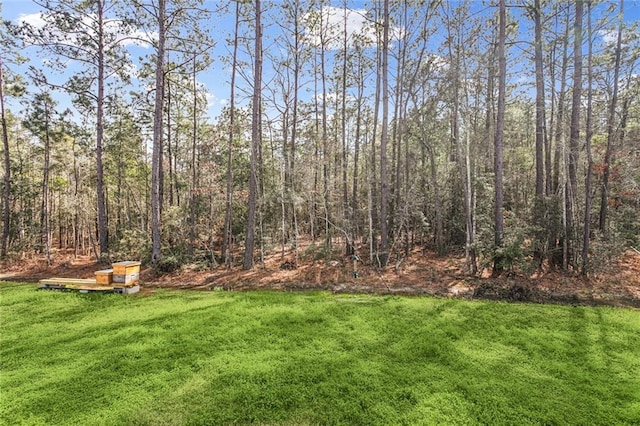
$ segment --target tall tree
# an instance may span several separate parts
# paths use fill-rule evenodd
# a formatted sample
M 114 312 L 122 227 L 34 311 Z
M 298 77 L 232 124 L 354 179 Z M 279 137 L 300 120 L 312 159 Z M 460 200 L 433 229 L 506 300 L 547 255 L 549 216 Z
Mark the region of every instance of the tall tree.
M 8 133 L 7 122 L 5 113 L 4 92 L 4 79 L 2 58 L 0 55 L 0 117 L 2 129 L 2 135 L 4 158 L 4 180 L 3 203 L 3 230 L 1 238 L 0 251 L 0 258 L 6 257 L 8 245 L 10 226 L 10 207 L 11 185 L 11 166 Z
M 299 0 L 294 0 L 292 7 L 294 20 L 293 27 L 293 71 L 294 75 L 293 86 L 293 100 L 291 120 L 291 138 L 289 160 L 289 179 L 288 192 L 291 209 L 292 242 L 297 257 L 298 244 L 297 240 L 299 231 L 296 210 L 296 153 L 298 141 L 298 107 L 300 83 L 300 75 L 302 66 L 301 43 L 301 39 L 302 35 L 300 25 L 299 15 L 301 10 Z
M 544 158 L 543 153 L 546 142 L 546 131 L 544 81 L 543 59 L 541 5 L 540 0 L 534 0 L 534 4 L 531 10 L 534 20 L 535 34 L 534 38 L 535 62 L 536 98 L 536 121 L 535 144 L 535 164 L 536 168 L 535 189 L 536 196 L 541 197 L 544 193 L 545 186 L 544 165 Z
M 493 267 L 493 276 L 501 275 L 503 269 L 501 249 L 503 244 L 503 235 L 504 231 L 503 218 L 503 157 L 504 135 L 505 102 L 506 94 L 506 65 L 505 50 L 506 28 L 506 9 L 504 0 L 499 0 L 499 16 L 498 55 L 498 96 L 495 139 L 494 140 L 494 174 L 495 190 L 494 213 L 494 239 L 495 249 Z
M 53 117 L 56 105 L 49 92 L 44 91 L 35 95 L 32 103 L 29 108 L 29 113 L 24 123 L 31 133 L 41 141 L 43 149 L 42 179 L 41 184 L 40 227 L 40 244 L 46 257 L 47 265 L 51 265 L 51 223 L 50 192 L 51 144 L 53 137 L 54 129 Z
M 389 43 L 389 0 L 384 0 L 383 5 L 383 21 L 382 58 L 381 69 L 380 69 L 382 85 L 382 117 L 380 143 L 380 213 L 379 218 L 380 234 L 381 238 L 379 254 L 379 261 L 381 266 L 386 266 L 389 256 L 388 206 L 389 194 L 388 179 L 387 160 L 388 126 L 389 110 L 388 69 Z
M 101 256 L 108 256 L 109 248 L 107 208 L 105 197 L 103 155 L 106 88 L 107 81 L 117 75 L 122 79 L 128 79 L 124 71 L 127 61 L 122 42 L 127 38 L 128 21 L 116 15 L 116 2 L 112 0 L 92 0 L 81 2 L 70 0 L 35 0 L 37 4 L 45 10 L 42 16 L 47 25 L 40 27 L 36 27 L 25 24 L 20 28 L 20 35 L 28 44 L 37 46 L 54 55 L 54 68 L 65 69 L 67 61 L 71 60 L 85 68 L 71 77 L 64 83 L 58 86 L 74 96 L 77 105 L 95 111 L 95 144 L 98 233 Z M 56 86 L 49 79 L 41 78 L 41 82 Z
M 542 266 L 549 241 L 548 232 L 542 231 L 547 228 L 548 204 L 543 197 L 551 196 L 551 153 L 546 130 L 546 121 L 545 112 L 546 106 L 544 73 L 542 27 L 542 6 L 540 0 L 534 0 L 534 4 L 529 6 L 529 12 L 534 22 L 534 55 L 536 90 L 535 150 L 535 165 L 536 169 L 535 182 L 535 199 L 532 216 L 537 230 L 534 243 L 534 261 L 538 267 Z
M 568 15 L 565 22 L 565 29 L 562 38 L 562 55 L 560 75 L 560 86 L 558 95 L 555 134 L 554 140 L 555 144 L 553 164 L 552 193 L 558 193 L 560 190 L 560 183 L 561 175 L 560 164 L 563 157 L 563 150 L 565 142 L 565 100 L 567 93 L 566 87 L 567 83 L 567 75 L 569 58 L 568 53 L 570 27 Z M 556 16 L 560 15 L 557 11 Z
M 164 68 L 166 33 L 166 5 L 165 0 L 158 0 L 157 8 L 158 42 L 156 52 L 155 81 L 155 99 L 154 106 L 153 129 L 152 166 L 151 189 L 152 231 L 152 261 L 155 265 L 160 260 L 161 254 L 161 215 L 160 206 L 161 202 L 160 183 L 161 176 L 160 175 L 163 129 L 164 83 Z
M 573 84 L 572 107 L 570 127 L 570 143 L 568 161 L 568 180 L 566 192 L 566 230 L 565 239 L 566 249 L 563 264 L 565 268 L 570 264 L 575 265 L 575 217 L 574 219 L 577 191 L 577 170 L 579 158 L 580 116 L 580 112 L 582 89 L 582 28 L 583 0 L 576 0 L 575 7 L 574 36 L 574 67 Z
M 619 21 L 617 33 L 614 64 L 613 89 L 609 105 L 607 121 L 607 141 L 604 160 L 604 167 L 601 188 L 601 196 L 599 222 L 599 229 L 608 238 L 609 232 L 607 224 L 608 208 L 610 169 L 611 169 L 613 141 L 615 134 L 614 130 L 618 97 L 619 79 L 621 56 L 624 4 L 623 0 L 620 0 L 619 7 Z
M 344 227 L 349 231 L 352 231 L 352 224 L 349 223 L 349 217 L 347 167 L 347 102 L 348 70 L 347 72 L 349 54 L 348 49 L 348 13 L 347 2 L 345 0 L 343 6 L 342 39 L 342 56 L 341 95 L 341 135 L 342 155 L 341 160 L 342 182 L 342 191 L 343 217 L 348 226 Z M 345 243 L 345 253 L 351 256 L 354 252 L 352 238 L 347 237 Z
M 262 34 L 261 11 L 261 0 L 255 0 L 255 36 L 254 59 L 253 93 L 252 102 L 252 130 L 250 156 L 249 192 L 248 207 L 248 212 L 244 259 L 243 260 L 243 268 L 246 270 L 253 268 L 254 258 L 255 234 L 257 199 L 258 147 L 260 143 L 261 109 L 262 73 Z
M 233 53 L 231 67 L 230 94 L 229 107 L 229 121 L 227 155 L 225 214 L 223 229 L 224 234 L 223 238 L 222 253 L 227 268 L 231 267 L 231 262 L 232 220 L 233 184 L 233 152 L 235 132 L 235 93 L 239 34 L 240 12 L 240 2 L 235 2 L 235 19 L 233 45 Z
M 592 11 L 592 3 L 588 0 L 587 23 L 588 50 L 587 65 L 587 101 L 586 124 L 586 146 L 587 166 L 585 182 L 585 205 L 583 229 L 582 262 L 581 275 L 586 276 L 589 270 L 589 257 L 588 257 L 590 242 L 591 225 L 592 187 L 593 161 L 591 147 L 591 142 L 593 130 L 592 127 L 593 80 L 592 51 L 593 46 L 591 13 Z
M 198 96 L 197 73 L 197 55 L 195 52 L 193 56 L 192 81 L 193 98 L 192 129 L 192 135 L 191 158 L 190 164 L 191 170 L 191 185 L 189 201 L 189 255 L 193 256 L 195 248 L 197 230 L 196 229 L 196 221 L 198 202 L 199 198 L 198 191 L 198 136 Z

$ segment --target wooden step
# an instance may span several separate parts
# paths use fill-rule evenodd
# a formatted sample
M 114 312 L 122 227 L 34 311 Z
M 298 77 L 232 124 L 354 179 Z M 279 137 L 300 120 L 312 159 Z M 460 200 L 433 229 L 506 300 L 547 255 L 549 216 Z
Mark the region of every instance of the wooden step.
M 111 289 L 129 287 L 133 287 L 137 283 L 133 283 L 110 285 L 102 285 L 97 283 L 95 279 L 85 279 L 63 278 L 51 278 L 39 280 L 39 283 L 44 286 L 62 287 L 77 288 L 94 288 L 98 290 L 102 288 L 107 290 Z
M 68 285 L 96 285 L 96 279 L 89 279 L 67 278 L 62 278 L 54 277 L 52 278 L 39 280 L 40 284 L 46 284 L 59 285 L 63 284 Z

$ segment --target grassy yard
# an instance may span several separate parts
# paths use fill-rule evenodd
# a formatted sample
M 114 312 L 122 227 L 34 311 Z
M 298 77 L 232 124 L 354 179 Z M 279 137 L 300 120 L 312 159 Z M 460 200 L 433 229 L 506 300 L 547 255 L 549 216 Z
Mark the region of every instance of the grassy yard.
M 328 293 L 249 293 L 164 291 L 149 295 L 91 295 L 36 290 L 34 285 L 2 283 L 0 289 L 0 424 L 85 425 L 279 424 L 290 425 L 331 424 L 361 425 L 390 424 L 603 424 L 640 424 L 640 311 L 627 309 L 511 304 L 425 298 L 332 295 Z

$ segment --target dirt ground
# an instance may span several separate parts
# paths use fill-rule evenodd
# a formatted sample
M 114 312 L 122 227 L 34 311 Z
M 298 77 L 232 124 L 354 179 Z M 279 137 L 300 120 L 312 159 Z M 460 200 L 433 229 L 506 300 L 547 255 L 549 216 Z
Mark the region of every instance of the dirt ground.
M 472 277 L 464 272 L 464 257 L 438 257 L 432 253 L 416 250 L 399 264 L 394 263 L 381 270 L 356 261 L 358 276 L 354 278 L 354 264 L 350 256 L 334 256 L 333 260 L 295 259 L 292 254 L 275 253 L 266 257 L 264 264 L 257 264 L 253 270 L 245 271 L 238 265 L 228 269 L 221 265 L 212 269 L 188 265 L 175 272 L 160 274 L 145 265 L 141 272 L 142 293 L 150 293 L 159 288 L 228 291 L 243 291 L 265 289 L 286 291 L 305 290 L 326 290 L 338 293 L 400 294 L 405 295 L 432 295 L 442 297 L 476 298 L 515 301 L 640 307 L 640 252 L 629 249 L 614 262 L 598 273 L 586 278 L 556 271 L 537 272 L 531 275 L 509 274 L 497 279 L 491 278 L 488 270 Z M 74 257 L 61 253 L 54 253 L 52 266 L 47 266 L 44 258 L 35 256 L 0 263 L 0 280 L 35 282 L 40 279 L 54 277 L 93 278 L 95 271 L 109 267 L 86 256 Z

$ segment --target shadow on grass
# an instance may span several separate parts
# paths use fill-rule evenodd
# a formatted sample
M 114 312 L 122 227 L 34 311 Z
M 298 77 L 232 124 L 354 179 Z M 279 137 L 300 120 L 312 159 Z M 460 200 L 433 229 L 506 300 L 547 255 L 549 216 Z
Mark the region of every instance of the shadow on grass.
M 0 349 L 3 397 L 0 401 L 0 419 L 7 423 L 88 424 L 373 424 L 632 424 L 640 415 L 640 357 L 640 318 L 636 311 L 623 309 L 528 305 L 423 298 L 335 295 L 324 293 L 189 293 L 163 292 L 142 298 L 101 295 L 86 298 L 71 294 L 35 292 L 22 286 L 1 287 L 0 307 L 3 319 Z

